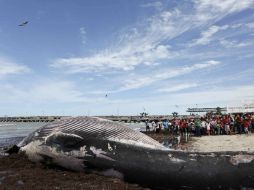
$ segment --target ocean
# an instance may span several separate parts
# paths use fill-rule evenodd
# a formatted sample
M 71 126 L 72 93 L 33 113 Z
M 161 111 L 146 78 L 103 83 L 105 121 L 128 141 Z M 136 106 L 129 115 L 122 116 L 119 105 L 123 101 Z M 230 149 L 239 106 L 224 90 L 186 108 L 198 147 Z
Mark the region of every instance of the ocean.
M 45 125 L 45 123 L 39 122 L 0 122 L 0 152 L 2 152 L 4 147 L 8 147 L 18 143 L 25 137 L 30 133 L 35 130 L 44 125 Z

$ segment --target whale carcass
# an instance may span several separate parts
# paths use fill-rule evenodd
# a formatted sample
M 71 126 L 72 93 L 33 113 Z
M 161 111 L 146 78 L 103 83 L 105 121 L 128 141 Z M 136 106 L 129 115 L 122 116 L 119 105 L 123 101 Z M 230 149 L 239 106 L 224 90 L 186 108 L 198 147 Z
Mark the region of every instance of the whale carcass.
M 113 176 L 121 178 L 127 181 L 136 183 L 155 188 L 185 188 L 202 189 L 206 188 L 213 189 L 221 188 L 224 189 L 246 187 L 254 187 L 254 154 L 246 152 L 212 152 L 206 153 L 177 151 L 166 148 L 156 141 L 142 133 L 135 131 L 122 124 L 104 119 L 93 117 L 72 117 L 62 119 L 46 125 L 33 132 L 22 141 L 19 145 L 22 151 L 26 153 L 30 160 L 37 162 L 43 162 L 49 164 L 53 164 L 76 171 L 93 172 L 103 175 Z

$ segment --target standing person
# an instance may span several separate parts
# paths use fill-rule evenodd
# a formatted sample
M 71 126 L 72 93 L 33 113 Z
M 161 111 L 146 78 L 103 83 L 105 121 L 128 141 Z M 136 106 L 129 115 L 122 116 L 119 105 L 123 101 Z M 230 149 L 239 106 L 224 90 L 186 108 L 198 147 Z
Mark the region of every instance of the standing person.
M 231 132 L 230 131 L 230 116 L 226 115 L 228 116 L 225 116 L 223 120 L 223 124 L 225 129 L 225 132 L 228 136 Z
M 221 123 L 219 119 L 218 118 L 216 126 L 218 136 L 219 135 L 221 134 Z
M 180 121 L 181 120 L 177 119 L 175 121 L 175 129 L 174 127 L 175 131 L 175 135 L 177 135 L 180 128 Z
M 252 120 L 251 124 L 252 122 L 252 126 L 251 127 L 253 131 L 254 127 L 254 113 L 252 113 L 251 122 Z
M 244 131 L 247 135 L 249 133 L 249 129 L 251 125 L 251 121 L 250 118 L 249 120 L 247 116 L 244 120 L 243 124 L 244 126 Z
M 152 121 L 152 130 L 155 131 L 156 131 L 156 125 L 155 121 Z
M 199 118 L 196 118 L 195 121 L 196 135 L 196 136 L 200 137 L 201 135 L 201 131 L 200 130 L 201 126 L 201 122 Z
M 155 124 L 155 132 L 158 133 L 160 132 L 160 127 L 158 121 L 156 121 Z
M 211 123 L 212 122 L 208 120 L 208 122 L 206 122 L 206 127 L 207 135 L 210 136 L 210 131 L 211 127 L 210 129 Z
M 146 127 L 146 132 L 149 131 L 150 131 L 149 123 L 147 119 L 145 123 Z
M 238 134 L 242 134 L 242 118 L 239 113 L 238 115 L 237 113 L 236 117 L 235 122 L 238 133 Z
M 169 129 L 169 125 L 168 120 L 165 119 L 163 122 L 163 127 L 165 131 L 168 131 Z
M 210 129 L 211 127 L 211 134 L 214 135 L 217 133 L 217 128 L 216 127 L 217 123 L 215 118 L 213 118 L 211 122 Z
M 196 132 L 195 127 L 195 125 L 193 120 L 192 118 L 189 122 L 189 124 L 190 130 L 188 131 L 191 131 L 194 136 L 195 134 L 195 130 Z
M 206 122 L 204 118 L 202 118 L 201 125 L 201 135 L 205 135 L 206 133 Z

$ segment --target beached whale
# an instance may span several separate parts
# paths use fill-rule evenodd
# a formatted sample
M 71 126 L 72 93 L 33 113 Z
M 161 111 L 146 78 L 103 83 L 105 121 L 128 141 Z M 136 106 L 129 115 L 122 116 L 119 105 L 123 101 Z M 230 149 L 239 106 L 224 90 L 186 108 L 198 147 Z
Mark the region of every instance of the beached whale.
M 133 130 L 122 124 L 108 120 L 92 117 L 69 117 L 46 125 L 33 132 L 20 143 L 21 150 L 25 152 L 32 161 L 53 164 L 69 169 L 77 171 L 94 172 L 99 174 L 118 177 L 130 182 L 133 182 L 154 188 L 189 189 L 189 188 L 198 189 L 235 189 L 243 187 L 254 187 L 254 154 L 245 152 L 201 153 L 177 151 L 168 149 L 149 137 L 139 132 Z

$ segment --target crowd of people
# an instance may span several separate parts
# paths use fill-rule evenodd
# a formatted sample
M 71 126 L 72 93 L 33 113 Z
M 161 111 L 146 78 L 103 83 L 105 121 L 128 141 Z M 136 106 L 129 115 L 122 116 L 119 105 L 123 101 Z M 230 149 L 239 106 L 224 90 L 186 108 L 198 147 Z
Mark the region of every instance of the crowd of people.
M 154 121 L 150 122 L 146 121 L 146 131 L 156 131 L 154 132 L 159 133 L 162 131 L 168 132 L 174 134 L 179 134 L 183 135 L 188 133 L 196 136 L 209 135 L 220 135 L 241 134 L 247 134 L 254 130 L 254 113 L 249 113 L 245 114 L 228 114 L 224 115 L 220 114 L 212 115 L 213 114 L 208 114 L 204 116 L 198 116 L 182 118 L 175 118 L 171 120 L 163 119 L 165 120 Z

